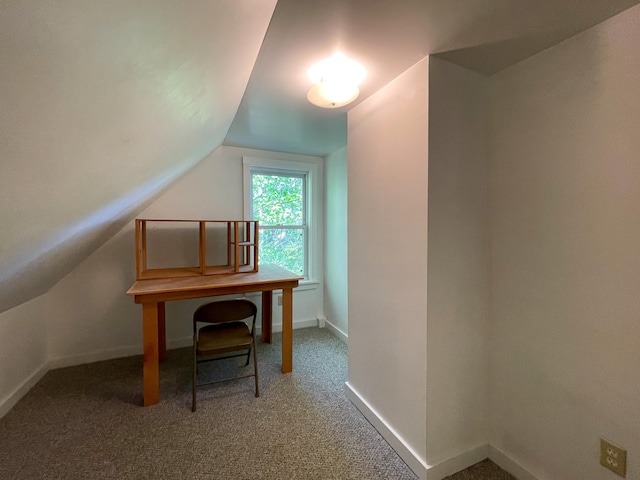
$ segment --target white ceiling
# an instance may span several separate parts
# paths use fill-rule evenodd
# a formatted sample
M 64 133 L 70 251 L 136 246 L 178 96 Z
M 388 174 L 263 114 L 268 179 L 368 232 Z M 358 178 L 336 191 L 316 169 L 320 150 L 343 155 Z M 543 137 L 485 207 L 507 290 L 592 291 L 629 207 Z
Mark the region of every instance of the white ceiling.
M 638 0 L 281 0 L 168 0 L 1 0 L 0 5 L 0 312 L 45 292 L 177 178 L 222 144 L 304 154 L 326 155 L 346 145 L 346 111 L 430 53 L 437 53 L 447 60 L 490 74 L 540 51 L 635 4 Z M 360 62 L 369 70 L 359 100 L 350 106 L 335 110 L 323 110 L 306 102 L 308 66 L 330 55 L 338 49 Z
M 238 112 L 225 139 L 224 144 L 324 156 L 346 145 L 346 111 L 387 83 L 428 54 L 436 54 L 453 63 L 490 75 L 533 55 L 636 4 L 637 0 L 324 0 L 279 0 Z M 306 75 L 307 69 L 315 62 L 331 55 L 338 49 L 365 65 L 369 76 L 362 86 L 360 98 L 352 104 L 335 110 L 327 110 L 312 106 L 306 100 L 306 94 L 311 85 Z

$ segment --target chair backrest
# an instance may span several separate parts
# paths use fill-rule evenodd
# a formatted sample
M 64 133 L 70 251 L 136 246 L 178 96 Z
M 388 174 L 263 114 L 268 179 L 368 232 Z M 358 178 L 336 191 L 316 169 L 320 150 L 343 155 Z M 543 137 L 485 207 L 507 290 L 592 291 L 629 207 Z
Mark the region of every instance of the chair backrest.
M 194 328 L 197 322 L 210 323 L 220 323 L 238 321 L 253 317 L 252 322 L 255 324 L 257 309 L 256 305 L 251 301 L 244 299 L 232 299 L 212 302 L 204 304 L 198 307 L 193 316 Z

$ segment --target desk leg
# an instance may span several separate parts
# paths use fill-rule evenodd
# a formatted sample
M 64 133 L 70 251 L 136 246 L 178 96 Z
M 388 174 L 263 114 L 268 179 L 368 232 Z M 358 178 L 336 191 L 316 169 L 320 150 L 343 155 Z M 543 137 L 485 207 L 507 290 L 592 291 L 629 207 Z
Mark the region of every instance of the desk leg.
M 288 373 L 292 372 L 292 288 L 283 288 L 282 317 L 282 373 Z
M 165 310 L 165 302 L 160 302 L 156 305 L 158 305 L 158 331 L 159 353 L 159 360 L 162 361 L 166 360 L 166 333 Z
M 158 337 L 158 328 L 159 320 L 157 303 L 142 303 L 143 319 L 143 406 L 149 406 L 159 403 L 159 360 Z
M 273 291 L 262 291 L 262 330 L 261 335 L 262 341 L 268 343 L 272 343 L 272 305 Z

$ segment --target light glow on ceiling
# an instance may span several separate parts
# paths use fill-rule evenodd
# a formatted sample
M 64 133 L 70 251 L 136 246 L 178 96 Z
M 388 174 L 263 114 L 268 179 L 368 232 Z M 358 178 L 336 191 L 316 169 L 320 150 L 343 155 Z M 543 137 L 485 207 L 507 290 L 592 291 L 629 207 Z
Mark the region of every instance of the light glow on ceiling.
M 366 78 L 366 69 L 361 65 L 338 51 L 331 57 L 314 64 L 308 71 L 309 78 L 314 84 L 309 91 L 307 97 L 312 104 L 324 108 L 338 108 L 351 102 L 357 98 L 360 92 L 358 86 Z

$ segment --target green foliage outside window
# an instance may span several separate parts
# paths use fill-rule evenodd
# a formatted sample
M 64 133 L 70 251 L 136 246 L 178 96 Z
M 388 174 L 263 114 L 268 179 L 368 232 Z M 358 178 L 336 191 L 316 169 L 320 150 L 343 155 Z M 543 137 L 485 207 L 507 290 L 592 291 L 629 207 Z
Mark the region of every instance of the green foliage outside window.
M 305 179 L 301 176 L 292 176 L 257 173 L 252 173 L 252 218 L 260 222 L 259 263 L 272 263 L 283 267 L 299 275 L 304 275 L 305 235 L 305 218 L 304 209 Z

